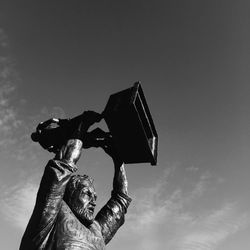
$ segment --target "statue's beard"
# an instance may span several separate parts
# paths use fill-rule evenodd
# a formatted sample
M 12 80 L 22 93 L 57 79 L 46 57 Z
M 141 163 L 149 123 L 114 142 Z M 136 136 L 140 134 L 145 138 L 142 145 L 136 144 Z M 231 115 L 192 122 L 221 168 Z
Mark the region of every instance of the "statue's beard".
M 73 211 L 76 216 L 82 223 L 86 225 L 90 225 L 93 222 L 94 218 L 94 211 L 89 209 L 88 208 L 88 207 L 79 206 L 79 205 L 74 204 L 71 206 Z

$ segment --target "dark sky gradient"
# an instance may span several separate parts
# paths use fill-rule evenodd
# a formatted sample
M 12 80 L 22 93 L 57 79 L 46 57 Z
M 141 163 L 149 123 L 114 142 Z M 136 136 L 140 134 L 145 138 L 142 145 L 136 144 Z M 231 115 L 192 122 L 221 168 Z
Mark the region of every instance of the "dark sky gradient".
M 35 125 L 43 119 L 47 119 L 52 113 L 63 116 L 72 117 L 87 109 L 102 112 L 110 94 L 129 87 L 136 81 L 140 80 L 159 135 L 159 165 L 154 168 L 144 164 L 130 165 L 127 169 L 131 191 L 134 200 L 141 200 L 135 196 L 139 190 L 145 188 L 144 195 L 161 180 L 168 170 L 172 173 L 167 177 L 166 197 L 160 201 L 168 200 L 178 190 L 182 190 L 181 203 L 185 212 L 192 215 L 193 220 L 198 220 L 196 231 L 202 231 L 202 224 L 206 228 L 207 222 L 196 218 L 205 218 L 222 208 L 228 217 L 219 218 L 227 225 L 234 225 L 237 230 L 225 228 L 225 235 L 213 235 L 210 223 L 211 234 L 203 241 L 211 248 L 202 248 L 201 237 L 195 241 L 187 232 L 194 230 L 191 223 L 186 233 L 173 222 L 176 227 L 175 233 L 165 227 L 160 234 L 161 238 L 153 237 L 148 249 L 157 250 L 167 245 L 171 249 L 210 250 L 245 250 L 248 246 L 249 223 L 243 228 L 240 215 L 247 213 L 245 221 L 250 221 L 249 209 L 250 205 L 249 200 L 250 120 L 249 115 L 250 75 L 249 71 L 250 59 L 250 1 L 195 0 L 163 1 L 134 0 L 120 1 L 53 0 L 33 1 L 19 1 L 9 0 L 0 3 L 0 24 L 8 39 L 8 48 L 2 49 L 3 56 L 11 57 L 15 62 L 15 69 L 19 75 L 12 101 L 19 118 L 25 125 L 25 133 L 30 134 Z M 0 180 L 6 186 L 25 179 L 29 172 L 35 180 L 42 172 L 41 167 L 33 167 L 29 159 L 31 152 L 36 156 L 35 163 L 46 162 L 50 156 L 28 141 L 18 142 L 24 150 L 22 161 L 18 161 L 2 153 L 1 158 L 2 172 Z M 94 176 L 101 196 L 109 189 L 112 170 L 110 160 L 99 150 L 91 149 L 80 163 L 85 166 L 85 171 Z M 195 190 L 196 184 L 200 194 L 199 199 L 188 205 L 184 202 L 187 190 Z M 141 245 L 132 238 L 126 238 L 126 228 L 121 242 L 131 241 L 131 249 L 145 250 L 147 245 Z M 170 243 L 179 237 L 188 244 L 178 248 Z M 116 241 L 107 249 L 117 249 L 118 242 Z M 194 248 L 191 242 L 198 242 L 201 248 Z M 17 239 L 9 249 L 15 249 L 18 244 Z M 17 145 L 9 150 L 15 152 Z M 134 206 L 131 215 L 136 214 Z M 18 230 L 17 238 L 22 235 Z M 154 226 L 156 232 L 160 227 Z M 13 178 L 14 172 L 18 177 Z

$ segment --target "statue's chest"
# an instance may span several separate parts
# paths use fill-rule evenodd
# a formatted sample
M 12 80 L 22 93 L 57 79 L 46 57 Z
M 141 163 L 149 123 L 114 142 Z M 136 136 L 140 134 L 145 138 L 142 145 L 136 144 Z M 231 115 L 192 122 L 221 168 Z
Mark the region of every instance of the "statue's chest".
M 94 225 L 89 228 L 85 227 L 74 215 L 69 208 L 63 206 L 61 211 L 60 211 L 56 225 L 56 244 L 59 249 L 78 249 L 82 249 L 105 250 L 105 245 L 101 233 L 98 227 Z

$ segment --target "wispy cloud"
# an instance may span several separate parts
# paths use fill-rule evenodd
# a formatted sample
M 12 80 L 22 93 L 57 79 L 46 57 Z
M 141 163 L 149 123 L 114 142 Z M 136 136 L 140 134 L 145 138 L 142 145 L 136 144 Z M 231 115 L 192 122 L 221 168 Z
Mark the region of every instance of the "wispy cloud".
M 8 45 L 8 39 L 3 29 L 0 29 L 0 50 L 4 52 L 0 56 L 0 148 L 5 148 L 14 143 L 16 140 L 13 135 L 14 130 L 18 128 L 22 124 L 21 120 L 17 117 L 17 112 L 13 105 L 11 105 L 11 96 L 13 92 L 16 88 L 17 82 L 18 84 L 19 79 L 13 60 L 8 55 L 7 51 Z
M 214 208 L 197 210 L 197 208 L 195 213 L 192 208 L 201 206 L 200 199 L 206 195 L 207 191 L 210 187 L 210 180 L 211 176 L 207 173 L 201 174 L 198 180 L 192 188 L 184 191 L 181 185 L 170 192 L 171 186 L 169 179 L 170 173 L 168 169 L 162 178 L 154 186 L 138 190 L 133 194 L 134 200 L 127 216 L 125 226 L 123 227 L 119 236 L 119 242 L 114 241 L 110 246 L 111 250 L 117 248 L 117 244 L 123 239 L 130 239 L 124 250 L 131 246 L 132 249 L 145 250 L 157 250 L 161 249 L 182 250 L 216 250 L 219 245 L 232 235 L 238 232 L 248 226 L 250 221 L 249 214 L 241 211 L 239 206 L 235 203 L 224 202 L 219 206 Z M 11 221 L 12 225 L 24 230 L 32 211 L 35 201 L 36 193 L 38 188 L 37 181 L 21 182 L 10 189 L 4 188 L 0 198 L 0 212 L 4 215 L 7 220 Z M 119 246 L 119 249 L 123 250 L 123 246 Z
M 48 108 L 44 107 L 35 114 L 28 117 L 22 121 L 22 126 L 18 129 L 23 132 L 22 133 L 18 138 L 18 146 L 16 146 L 13 154 L 12 155 L 15 159 L 22 160 L 29 159 L 29 162 L 34 161 L 33 165 L 40 165 L 38 164 L 39 158 L 39 156 L 44 153 L 44 149 L 42 149 L 38 142 L 32 142 L 31 137 L 31 133 L 35 131 L 37 126 L 40 122 L 45 121 L 53 117 L 60 118 L 66 118 L 65 112 L 64 111 L 61 107 L 57 106 L 50 108 Z
M 0 30 L 0 47 L 1 47 L 3 48 L 8 47 L 8 43 L 9 45 L 8 40 L 8 39 L 3 29 L 1 27 Z
M 241 211 L 240 207 L 235 203 L 223 202 L 219 205 L 215 207 L 204 208 L 202 205 L 202 199 L 207 196 L 208 191 L 212 185 L 211 176 L 209 173 L 201 174 L 199 178 L 192 187 L 184 189 L 181 184 L 180 186 L 171 191 L 172 185 L 171 180 L 169 177 L 169 171 L 167 171 L 164 176 L 159 180 L 155 186 L 138 191 L 133 194 L 134 200 L 128 214 L 125 228 L 119 236 L 124 238 L 129 237 L 132 249 L 144 250 L 151 249 L 158 250 L 162 249 L 179 250 L 215 250 L 223 242 L 232 235 L 238 232 L 248 226 L 250 221 L 250 215 Z M 115 249 L 117 246 L 115 242 L 111 249 Z
M 199 170 L 199 168 L 195 166 L 192 165 L 192 166 L 186 168 L 186 171 L 195 172 Z
M 27 148 L 23 140 L 20 144 L 20 137 L 23 137 L 25 133 L 25 125 L 23 120 L 19 116 L 17 108 L 15 104 L 15 98 L 17 86 L 20 81 L 13 58 L 9 54 L 9 44 L 8 37 L 3 29 L 0 27 L 0 102 L 0 148 L 1 156 L 11 156 L 11 154 L 18 156 L 19 148 L 23 150 Z M 32 209 L 35 197 L 36 187 L 32 182 L 22 182 L 13 187 L 7 186 L 8 178 L 6 179 L 5 186 L 1 185 L 0 204 L 0 212 L 3 216 L 3 218 L 12 222 L 12 224 L 20 228 L 24 229 Z M 17 136 L 19 132 L 21 136 Z M 19 172 L 21 171 L 19 165 Z
M 38 123 L 52 117 L 56 117 L 65 118 L 65 114 L 61 107 L 44 108 L 34 116 L 28 117 L 20 117 L 20 107 L 16 104 L 21 102 L 23 106 L 27 103 L 16 95 L 18 86 L 20 80 L 14 60 L 10 55 L 9 50 L 9 44 L 8 37 L 3 29 L 0 27 L 0 154 L 6 158 L 11 157 L 18 161 L 18 166 L 11 166 L 11 169 L 17 168 L 16 172 L 22 178 L 18 179 L 15 186 L 10 186 L 8 178 L 4 179 L 4 184 L 1 184 L 0 205 L 0 212 L 3 216 L 1 217 L 11 222 L 11 225 L 24 230 L 30 216 L 33 208 L 38 187 L 36 183 L 40 182 L 36 180 L 36 171 L 35 167 L 37 164 L 39 152 L 43 151 L 37 143 L 32 143 L 30 136 L 31 132 L 33 132 Z M 23 170 L 20 166 L 20 161 L 27 162 L 28 158 L 28 165 L 27 170 Z M 10 167 L 9 164 L 4 164 L 6 169 Z M 29 173 L 29 177 L 22 181 L 19 179 L 24 179 Z M 32 170 L 28 169 L 32 165 Z
M 4 151 L 4 153 L 19 160 L 29 159 L 34 161 L 39 153 L 40 148 L 37 143 L 32 143 L 30 136 L 35 129 L 39 122 L 44 121 L 52 117 L 65 118 L 66 116 L 64 110 L 60 107 L 44 108 L 29 117 L 20 117 L 20 107 L 16 104 L 28 105 L 24 99 L 16 100 L 16 95 L 19 82 L 21 81 L 13 58 L 8 54 L 9 46 L 8 37 L 3 29 L 0 28 L 0 100 L 0 152 Z
M 237 208 L 236 204 L 225 204 L 219 209 L 211 212 L 206 215 L 200 218 L 196 219 L 190 227 L 190 231 L 185 234 L 180 240 L 178 244 L 180 249 L 199 250 L 207 250 L 216 249 L 218 245 L 224 241 L 233 234 L 241 230 L 248 225 L 249 221 L 249 217 L 246 213 L 240 214 Z
M 2 187 L 2 192 L 0 198 L 0 211 L 6 220 L 10 221 L 12 225 L 22 230 L 22 231 L 25 229 L 35 203 L 35 199 L 38 187 L 34 182 L 30 181 L 21 182 L 17 185 L 11 188 L 7 187 Z

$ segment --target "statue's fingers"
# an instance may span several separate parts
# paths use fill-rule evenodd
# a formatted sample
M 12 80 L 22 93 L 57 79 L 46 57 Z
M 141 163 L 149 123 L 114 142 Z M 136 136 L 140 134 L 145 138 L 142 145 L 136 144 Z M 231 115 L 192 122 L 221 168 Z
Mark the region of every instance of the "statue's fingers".
M 57 118 L 52 118 L 52 120 L 51 118 L 52 122 L 59 123 L 59 119 Z

